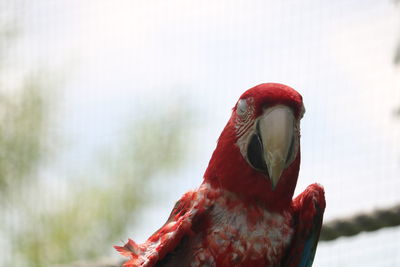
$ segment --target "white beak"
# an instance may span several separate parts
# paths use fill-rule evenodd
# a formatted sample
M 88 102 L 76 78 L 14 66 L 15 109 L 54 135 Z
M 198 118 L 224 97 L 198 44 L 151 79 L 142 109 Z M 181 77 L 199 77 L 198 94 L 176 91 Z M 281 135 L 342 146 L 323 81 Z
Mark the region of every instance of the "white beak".
M 259 133 L 262 141 L 263 149 L 263 156 L 267 166 L 268 174 L 271 180 L 272 186 L 274 189 L 280 178 L 285 167 L 293 137 L 294 131 L 294 116 L 292 111 L 288 106 L 278 105 L 265 110 L 259 121 Z

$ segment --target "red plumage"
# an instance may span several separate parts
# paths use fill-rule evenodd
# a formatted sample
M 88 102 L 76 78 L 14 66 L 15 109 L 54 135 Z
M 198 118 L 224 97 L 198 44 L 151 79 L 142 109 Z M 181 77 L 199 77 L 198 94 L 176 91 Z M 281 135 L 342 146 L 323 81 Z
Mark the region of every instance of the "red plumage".
M 305 191 L 292 201 L 300 165 L 300 120 L 304 112 L 302 97 L 290 87 L 280 84 L 269 83 L 259 85 L 248 90 L 242 95 L 233 109 L 232 115 L 221 135 L 204 176 L 204 181 L 197 190 L 186 193 L 176 204 L 167 222 L 144 243 L 139 245 L 130 239 L 124 247 L 115 247 L 121 254 L 132 258 L 123 265 L 127 267 L 140 266 L 311 266 L 315 252 L 325 206 L 324 192 L 322 187 L 317 184 L 310 185 Z M 280 135 L 286 134 L 287 138 Z

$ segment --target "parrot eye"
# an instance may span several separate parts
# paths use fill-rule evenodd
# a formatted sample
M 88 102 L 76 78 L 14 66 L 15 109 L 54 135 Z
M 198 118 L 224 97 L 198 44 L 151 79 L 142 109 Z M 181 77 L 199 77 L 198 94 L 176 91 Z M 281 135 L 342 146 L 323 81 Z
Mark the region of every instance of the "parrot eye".
M 246 99 L 240 99 L 242 100 L 238 100 L 240 101 L 238 102 L 236 111 L 239 116 L 244 116 L 242 115 L 246 114 L 247 110 L 247 103 Z

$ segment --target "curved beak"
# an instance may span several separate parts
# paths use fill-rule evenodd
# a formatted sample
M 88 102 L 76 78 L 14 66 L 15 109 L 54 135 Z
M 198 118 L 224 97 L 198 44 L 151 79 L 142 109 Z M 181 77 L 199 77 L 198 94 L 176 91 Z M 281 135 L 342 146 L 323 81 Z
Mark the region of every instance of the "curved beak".
M 286 163 L 292 142 L 294 131 L 294 116 L 292 111 L 288 106 L 278 105 L 265 110 L 259 121 L 259 133 L 262 141 L 263 151 L 263 157 L 267 166 L 268 174 L 271 180 L 273 190 L 278 182 L 286 165 Z

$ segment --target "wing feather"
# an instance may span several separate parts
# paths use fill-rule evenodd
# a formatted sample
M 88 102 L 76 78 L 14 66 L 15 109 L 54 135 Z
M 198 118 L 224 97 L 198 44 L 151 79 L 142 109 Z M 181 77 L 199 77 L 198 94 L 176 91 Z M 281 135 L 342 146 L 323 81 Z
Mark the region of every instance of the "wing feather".
M 209 208 L 212 202 L 212 198 L 210 196 L 209 186 L 207 184 L 203 184 L 197 191 L 190 191 L 183 195 L 181 199 L 176 203 L 166 223 L 157 231 L 143 244 L 137 244 L 132 240 L 129 239 L 127 243 L 123 246 L 115 246 L 115 248 L 121 255 L 130 257 L 130 260 L 123 264 L 124 267 L 148 267 L 159 266 L 158 263 L 165 262 L 164 258 L 178 247 L 185 236 L 190 236 L 192 233 L 192 227 L 195 218 L 201 217 L 200 215 Z
M 323 215 L 325 208 L 325 203 L 324 190 L 322 186 L 318 184 L 312 184 L 306 188 L 306 190 L 293 200 L 295 234 L 293 240 L 284 260 L 282 266 L 289 267 L 308 267 L 312 266 L 315 254 L 323 219 Z

